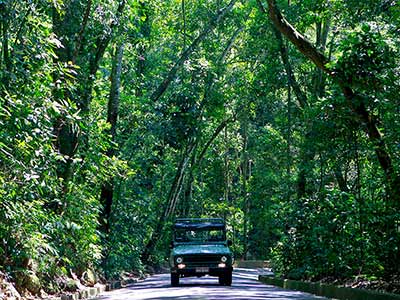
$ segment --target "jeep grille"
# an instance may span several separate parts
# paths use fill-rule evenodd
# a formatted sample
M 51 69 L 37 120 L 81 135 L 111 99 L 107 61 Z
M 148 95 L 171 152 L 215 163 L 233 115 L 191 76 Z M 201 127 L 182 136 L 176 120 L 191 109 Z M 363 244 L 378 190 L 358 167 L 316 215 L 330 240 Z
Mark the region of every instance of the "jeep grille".
M 189 266 L 205 266 L 212 267 L 216 265 L 220 262 L 221 256 L 222 255 L 192 255 L 188 256 L 184 256 L 184 263 Z

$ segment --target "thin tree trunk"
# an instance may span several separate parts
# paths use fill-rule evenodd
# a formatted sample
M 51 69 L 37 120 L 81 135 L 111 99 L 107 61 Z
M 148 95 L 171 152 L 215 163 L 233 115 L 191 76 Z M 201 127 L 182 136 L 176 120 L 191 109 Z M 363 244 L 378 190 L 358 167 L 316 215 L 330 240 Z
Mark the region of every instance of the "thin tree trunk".
M 113 54 L 112 64 L 110 93 L 108 102 L 107 121 L 111 126 L 109 132 L 111 136 L 111 144 L 106 154 L 108 157 L 112 158 L 115 154 L 114 143 L 116 139 L 117 122 L 119 113 L 120 91 L 121 81 L 122 61 L 124 49 L 124 42 L 119 41 Z M 107 269 L 107 263 L 109 255 L 109 243 L 108 236 L 110 232 L 111 218 L 115 185 L 114 178 L 113 176 L 106 182 L 104 182 L 101 188 L 100 198 L 101 210 L 99 216 L 99 228 L 103 234 L 103 268 L 107 279 L 109 276 Z
M 274 26 L 273 29 L 276 39 L 277 39 L 280 53 L 283 64 L 288 78 L 288 82 L 292 89 L 299 103 L 299 108 L 304 109 L 309 106 L 308 101 L 308 100 L 305 94 L 301 89 L 295 76 L 289 60 L 288 49 L 285 45 L 284 41 L 283 40 L 282 35 Z
M 307 184 L 307 180 L 310 176 L 310 169 L 314 160 L 315 154 L 315 150 L 310 144 L 310 138 L 312 135 L 313 128 L 308 129 L 303 142 L 300 156 L 301 156 L 299 167 L 299 170 L 297 178 L 297 197 L 302 198 L 308 194 Z M 274 27 L 273 28 L 274 33 L 277 39 L 282 61 L 288 78 L 288 85 L 292 88 L 295 95 L 298 101 L 298 106 L 301 111 L 307 108 L 309 105 L 307 97 L 301 89 L 295 76 L 290 62 L 288 53 L 288 49 L 283 40 L 281 32 Z M 289 103 L 288 105 L 288 114 L 289 112 Z
M 326 51 L 326 47 L 327 39 L 330 27 L 330 21 L 328 20 L 324 22 L 320 21 L 319 21 L 316 26 L 317 26 L 316 47 L 322 52 Z M 325 74 L 320 68 L 316 67 L 314 78 L 314 94 L 316 98 L 320 98 L 324 96 L 325 88 Z
M 97 40 L 95 44 L 96 46 L 91 54 L 89 62 L 89 72 L 86 77 L 83 78 L 84 84 L 81 90 L 81 99 L 80 103 L 82 111 L 87 113 L 89 111 L 93 88 L 94 82 L 93 77 L 95 79 L 98 68 L 99 68 L 101 59 L 102 59 L 107 48 L 119 23 L 114 20 L 109 26 L 109 30 L 107 30 L 105 34 L 101 35 Z M 117 8 L 116 15 L 118 21 L 121 17 L 126 5 L 126 0 L 121 0 Z
M 167 199 L 164 203 L 162 210 L 161 215 L 157 222 L 151 235 L 148 242 L 144 248 L 141 258 L 142 262 L 147 264 L 151 264 L 150 257 L 154 250 L 158 242 L 162 236 L 163 230 L 166 223 L 172 216 L 175 210 L 179 196 L 181 192 L 182 188 L 182 184 L 184 177 L 185 172 L 192 153 L 195 147 L 195 142 L 189 142 L 187 147 L 183 154 L 178 166 L 175 176 L 170 188 Z
M 0 51 L 0 67 L 4 66 L 5 72 L 1 72 L 0 80 L 1 78 L 0 88 L 3 84 L 0 95 L 3 95 L 3 88 L 6 92 L 9 88 L 10 75 L 12 67 L 9 50 L 9 35 L 8 31 L 9 27 L 9 11 L 6 3 L 0 3 L 0 13 L 1 19 L 0 26 L 1 30 L 0 31 L 2 42 L 2 54 Z
M 234 122 L 235 120 L 235 118 L 231 118 L 223 121 L 221 123 L 214 131 L 214 132 L 210 138 L 206 143 L 199 155 L 196 161 L 196 166 L 199 166 L 207 151 L 216 138 L 225 127 L 230 123 Z
M 337 182 L 339 186 L 339 189 L 344 192 L 349 192 L 349 188 L 348 188 L 346 180 L 340 167 L 341 166 L 336 165 L 334 168 L 334 174 Z
M 309 105 L 307 97 L 300 87 L 295 77 L 292 67 L 290 63 L 288 52 L 288 48 L 285 44 L 282 37 L 282 33 L 274 26 L 272 26 L 273 31 L 277 40 L 282 62 L 284 66 L 288 80 L 288 85 L 292 88 L 295 95 L 298 101 L 298 107 L 302 110 L 308 107 Z M 301 153 L 301 158 L 299 168 L 299 172 L 297 178 L 297 197 L 300 198 L 304 197 L 307 193 L 307 176 L 308 178 L 310 173 L 309 171 L 311 163 L 314 160 L 315 152 L 313 148 L 310 148 L 309 142 L 309 138 L 312 134 L 312 129 L 309 129 L 305 136 L 305 140 L 303 143 Z M 259 0 L 258 4 L 261 11 L 266 14 L 267 12 Z M 288 121 L 290 116 L 289 111 L 289 103 L 288 106 Z M 290 88 L 288 93 L 289 95 Z
M 83 37 L 90 13 L 92 2 L 88 0 L 87 5 L 84 11 L 81 15 L 74 12 L 78 10 L 79 2 L 71 2 L 65 9 L 65 14 L 62 15 L 53 7 L 53 28 L 56 35 L 63 43 L 63 48 L 56 49 L 57 57 L 54 62 L 56 63 L 67 63 L 71 61 L 83 63 L 87 59 L 81 59 L 80 53 Z M 118 23 L 114 21 L 109 25 L 111 29 L 97 39 L 96 46 L 88 53 L 89 59 L 88 66 L 89 70 L 88 73 L 79 73 L 75 82 L 78 87 L 76 94 L 71 93 L 66 83 L 63 83 L 61 88 L 54 91 L 54 98 L 58 101 L 63 102 L 72 100 L 77 106 L 84 118 L 89 112 L 91 97 L 95 76 L 98 69 L 100 61 L 111 39 L 113 33 Z M 78 125 L 74 124 L 63 116 L 59 116 L 54 123 L 54 131 L 56 138 L 55 145 L 58 150 L 65 158 L 59 165 L 57 171 L 58 177 L 63 178 L 64 193 L 67 193 L 67 187 L 72 175 L 72 160 L 81 144 L 87 147 L 87 140 L 79 135 L 80 131 Z M 126 1 L 121 1 L 118 6 L 116 16 L 120 17 L 125 7 Z M 54 74 L 54 81 L 60 80 L 64 81 L 58 74 Z M 82 23 L 82 26 L 77 25 Z
M 74 53 L 73 58 L 73 62 L 76 63 L 76 60 L 81 51 L 82 47 L 82 42 L 89 18 L 90 12 L 92 8 L 92 0 L 88 0 L 86 6 L 85 12 L 83 18 L 80 31 L 79 30 L 78 36 L 76 40 Z
M 137 55 L 138 59 L 136 69 L 136 77 L 138 81 L 136 85 L 135 95 L 140 98 L 143 94 L 141 82 L 145 73 L 146 67 L 146 53 L 147 49 L 146 44 L 139 41 L 138 46 Z M 148 40 L 150 36 L 151 32 L 151 26 L 150 15 L 149 17 L 150 11 L 148 5 L 145 1 L 139 1 L 139 14 L 141 18 L 144 18 L 144 21 L 140 25 L 140 32 L 143 40 Z
M 286 200 L 288 201 L 290 200 L 291 190 L 291 184 L 290 180 L 291 176 L 292 160 L 291 152 L 292 142 L 292 108 L 291 110 L 292 102 L 292 89 L 290 83 L 287 88 L 287 118 L 288 122 L 287 129 L 286 143 L 287 141 L 286 150 L 287 164 L 286 169 L 287 185 Z
M 180 193 L 182 189 L 183 180 L 184 178 L 185 172 L 190 160 L 190 158 L 196 146 L 196 141 L 191 141 L 193 142 L 189 143 L 188 148 L 182 160 L 177 172 L 174 183 L 171 188 L 168 199 L 168 203 L 167 208 L 164 213 L 166 221 L 175 211 L 175 210 Z
M 177 213 L 178 218 L 179 217 L 188 217 L 190 213 L 191 209 L 191 204 L 193 200 L 193 196 L 194 178 L 193 169 L 194 168 L 190 167 L 188 173 L 186 177 L 186 182 L 184 185 L 184 194 L 183 201 L 181 201 L 181 206 Z M 191 166 L 193 165 L 193 159 L 196 155 L 192 155 L 192 159 Z
M 193 183 L 194 179 L 194 171 L 199 168 L 204 157 L 209 148 L 217 137 L 228 124 L 235 121 L 235 118 L 227 119 L 221 122 L 221 124 L 216 128 L 211 136 L 207 141 L 200 152 L 198 156 L 195 150 L 192 155 L 191 166 L 189 171 L 189 175 L 187 179 L 187 183 L 185 189 L 190 194 L 188 195 L 192 196 Z M 190 203 L 188 203 L 189 197 L 185 197 L 185 203 L 183 204 L 184 210 L 187 214 L 190 210 Z
M 228 156 L 227 154 L 229 150 L 228 145 L 229 145 L 228 140 L 228 126 L 224 126 L 224 144 L 225 148 L 224 161 L 224 190 L 223 199 L 226 204 L 229 204 L 230 188 L 229 163 Z M 224 217 L 225 220 L 227 216 L 225 212 Z
M 111 85 L 108 104 L 107 117 L 107 121 L 111 126 L 110 130 L 111 140 L 112 143 L 106 154 L 111 158 L 115 153 L 114 143 L 116 139 L 116 133 L 119 110 L 120 93 L 122 62 L 124 47 L 124 42 L 119 42 L 113 55 L 111 78 Z M 114 186 L 114 179 L 110 177 L 109 182 L 104 183 L 101 189 L 100 202 L 102 205 L 102 210 L 100 216 L 100 228 L 105 235 L 109 234 L 110 226 L 110 219 L 113 200 Z
M 243 121 L 242 119 L 242 128 L 241 133 L 243 141 L 241 168 L 242 172 L 242 193 L 243 203 L 242 209 L 244 214 L 243 235 L 244 244 L 243 255 L 244 261 L 247 257 L 249 239 L 248 235 L 249 229 L 249 208 L 248 185 L 248 168 L 249 164 L 248 149 L 248 119 L 246 113 Z

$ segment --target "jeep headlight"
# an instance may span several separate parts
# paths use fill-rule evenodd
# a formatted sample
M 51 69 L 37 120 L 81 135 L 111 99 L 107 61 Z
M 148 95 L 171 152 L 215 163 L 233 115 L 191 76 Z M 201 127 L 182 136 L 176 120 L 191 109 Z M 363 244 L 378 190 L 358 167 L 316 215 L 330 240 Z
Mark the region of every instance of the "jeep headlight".
M 179 264 L 183 262 L 183 258 L 181 257 L 177 257 L 176 260 L 177 263 Z
M 221 259 L 221 261 L 225 263 L 227 261 L 227 257 L 226 256 L 222 256 Z

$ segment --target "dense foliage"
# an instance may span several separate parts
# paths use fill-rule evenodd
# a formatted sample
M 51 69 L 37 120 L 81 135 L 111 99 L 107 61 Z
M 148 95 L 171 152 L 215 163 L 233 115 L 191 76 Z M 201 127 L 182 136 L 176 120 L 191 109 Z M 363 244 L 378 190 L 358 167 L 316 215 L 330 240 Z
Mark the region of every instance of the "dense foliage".
M 170 235 L 169 225 L 175 217 L 221 216 L 226 219 L 236 258 L 270 259 L 276 273 L 293 278 L 319 279 L 327 277 L 344 278 L 360 275 L 371 277 L 390 277 L 400 273 L 400 99 L 399 95 L 400 81 L 400 5 L 395 1 L 356 1 L 334 0 L 282 1 L 187 0 L 175 1 L 149 0 L 116 1 L 84 0 L 30 1 L 0 0 L 0 268 L 21 288 L 36 293 L 42 288 L 51 292 L 65 288 L 62 279 L 93 269 L 108 278 L 115 277 L 125 271 L 142 271 L 146 265 L 160 266 L 166 259 Z M 297 40 L 273 16 L 279 13 L 298 31 Z

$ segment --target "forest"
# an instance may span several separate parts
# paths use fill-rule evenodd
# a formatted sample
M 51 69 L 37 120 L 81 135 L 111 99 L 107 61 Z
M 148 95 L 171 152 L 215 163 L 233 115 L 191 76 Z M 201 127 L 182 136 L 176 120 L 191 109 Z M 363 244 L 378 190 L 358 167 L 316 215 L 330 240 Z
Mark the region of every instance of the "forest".
M 221 217 L 226 220 L 236 259 L 269 259 L 275 274 L 286 278 L 317 281 L 361 278 L 371 281 L 397 282 L 398 286 L 389 283 L 389 291 L 400 292 L 400 2 L 392 0 L 108 0 L 0 0 L 0 277 L 14 283 L 18 291 L 56 293 L 64 289 L 67 278 L 81 277 L 90 270 L 105 280 L 117 278 L 125 272 L 141 273 L 150 267 L 155 270 L 167 261 L 173 219 L 180 217 Z

